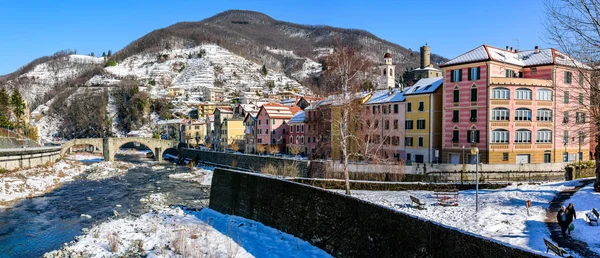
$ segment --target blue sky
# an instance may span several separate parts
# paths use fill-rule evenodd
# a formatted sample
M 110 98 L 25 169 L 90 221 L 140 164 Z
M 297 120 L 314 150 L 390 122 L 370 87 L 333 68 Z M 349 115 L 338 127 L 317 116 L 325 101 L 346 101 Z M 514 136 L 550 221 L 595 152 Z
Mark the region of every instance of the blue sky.
M 302 24 L 317 25 L 327 25 L 346 28 L 364 29 L 384 39 L 414 50 L 426 43 L 432 48 L 432 52 L 451 58 L 482 44 L 486 44 L 503 48 L 507 45 L 517 47 L 517 41 L 520 49 L 531 49 L 535 46 L 551 47 L 542 40 L 544 33 L 544 8 L 542 0 L 509 0 L 499 1 L 477 0 L 441 0 L 419 1 L 400 0 L 390 1 L 357 1 L 353 0 L 321 1 L 316 0 L 292 1 L 258 0 L 220 1 L 156 1 L 152 0 L 126 1 L 25 1 L 3 1 L 0 6 L 0 74 L 10 73 L 34 59 L 64 49 L 75 49 L 82 54 L 93 52 L 97 55 L 109 49 L 115 52 L 148 32 L 182 21 L 198 21 L 229 9 L 241 9 L 262 12 L 276 19 Z

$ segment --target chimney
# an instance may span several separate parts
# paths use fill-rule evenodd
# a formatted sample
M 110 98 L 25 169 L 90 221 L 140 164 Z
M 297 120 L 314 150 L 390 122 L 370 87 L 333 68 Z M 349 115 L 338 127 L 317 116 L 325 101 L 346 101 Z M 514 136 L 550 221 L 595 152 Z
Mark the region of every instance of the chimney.
M 421 61 L 420 66 L 421 69 L 430 66 L 430 47 L 426 45 L 420 47 Z
M 511 46 L 509 50 L 510 50 L 511 53 L 513 50 L 513 48 Z
M 539 46 L 535 46 L 535 51 L 533 52 L 537 53 L 535 54 L 540 53 Z
M 508 51 L 509 50 L 509 46 L 506 46 L 506 49 L 504 50 Z

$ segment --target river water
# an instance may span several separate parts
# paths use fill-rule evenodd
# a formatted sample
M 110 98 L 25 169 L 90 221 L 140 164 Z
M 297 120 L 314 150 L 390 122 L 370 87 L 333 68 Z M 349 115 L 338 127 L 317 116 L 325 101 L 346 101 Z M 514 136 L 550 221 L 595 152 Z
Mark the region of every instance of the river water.
M 44 253 L 60 248 L 63 244 L 72 241 L 76 235 L 82 235 L 82 229 L 107 220 L 114 215 L 114 211 L 118 212 L 121 216 L 131 214 L 143 214 L 151 209 L 139 200 L 157 192 L 166 194 L 166 200 L 168 205 L 178 205 L 193 208 L 200 208 L 208 199 L 208 189 L 194 182 L 173 179 L 169 179 L 168 174 L 189 172 L 189 169 L 169 164 L 160 164 L 157 170 L 157 164 L 141 155 L 121 155 L 116 158 L 134 163 L 136 167 L 127 171 L 125 175 L 97 181 L 77 179 L 45 195 L 20 201 L 10 208 L 0 208 L 0 257 L 41 257 Z M 83 214 L 91 215 L 91 219 L 81 215 Z

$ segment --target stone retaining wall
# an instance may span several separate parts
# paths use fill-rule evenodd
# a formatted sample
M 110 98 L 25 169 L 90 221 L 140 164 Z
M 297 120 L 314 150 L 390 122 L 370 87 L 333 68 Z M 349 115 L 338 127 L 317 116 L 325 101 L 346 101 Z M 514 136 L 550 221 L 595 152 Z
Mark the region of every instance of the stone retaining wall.
M 326 251 L 336 257 L 545 257 L 519 248 L 508 246 L 497 241 L 461 231 L 351 197 L 315 187 L 250 173 L 238 172 L 222 169 L 216 169 L 213 177 L 209 207 L 219 212 L 245 217 L 294 235 Z
M 60 158 L 61 147 L 39 147 L 35 148 L 30 148 L 8 149 L 0 149 L 0 169 L 11 170 L 29 168 L 38 166 L 43 165 L 49 162 L 51 163 L 55 161 Z

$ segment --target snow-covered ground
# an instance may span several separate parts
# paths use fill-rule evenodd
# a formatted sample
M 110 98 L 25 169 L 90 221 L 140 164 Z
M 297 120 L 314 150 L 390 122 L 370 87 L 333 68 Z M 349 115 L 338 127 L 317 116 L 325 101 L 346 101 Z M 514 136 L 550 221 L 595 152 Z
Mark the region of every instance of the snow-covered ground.
M 195 168 L 189 173 L 181 173 L 173 174 L 169 175 L 170 178 L 175 179 L 194 181 L 197 182 L 202 185 L 206 186 L 210 186 L 212 182 L 213 172 L 214 172 L 214 168 L 210 167 L 204 167 L 200 168 Z
M 75 177 L 83 174 L 86 178 L 95 180 L 113 176 L 123 172 L 132 167 L 131 163 L 117 162 L 100 162 L 102 159 L 96 156 L 74 154 L 51 165 L 38 167 L 0 174 L 0 207 L 9 205 L 12 201 L 41 195 L 54 189 L 66 182 L 72 181 Z M 91 164 L 84 163 L 99 162 Z
M 62 255 L 89 257 L 141 256 L 148 257 L 332 257 L 325 252 L 300 239 L 257 222 L 240 217 L 221 214 L 207 208 L 197 211 L 185 211 L 180 208 L 160 208 L 156 211 L 151 211 L 137 218 L 128 217 L 109 221 L 93 227 L 75 241 L 59 250 L 48 253 L 47 257 L 56 257 Z M 156 194 L 141 201 L 149 201 L 159 205 L 161 198 Z
M 590 213 L 593 207 L 600 212 L 600 193 L 594 191 L 593 184 L 591 184 L 581 189 L 565 202 L 565 206 L 572 202 L 575 208 L 577 217 L 574 221 L 575 230 L 571 233 L 571 237 L 584 242 L 588 244 L 588 248 L 597 253 L 600 257 L 600 227 L 596 226 L 595 222 L 592 227 L 587 221 L 585 213 Z
M 523 185 L 514 184 L 506 188 L 494 190 L 479 190 L 479 212 L 475 213 L 475 190 L 459 191 L 459 205 L 446 207 L 438 205 L 432 191 L 352 191 L 353 196 L 407 213 L 469 232 L 491 238 L 513 245 L 541 252 L 547 251 L 542 238 L 549 238 L 550 234 L 545 223 L 546 214 L 545 209 L 549 207 L 549 203 L 560 191 L 572 188 L 577 185 L 576 181 L 538 185 L 522 184 Z M 415 196 L 425 203 L 426 210 L 418 210 L 411 205 L 410 195 Z M 531 200 L 532 206 L 527 215 L 526 200 Z

